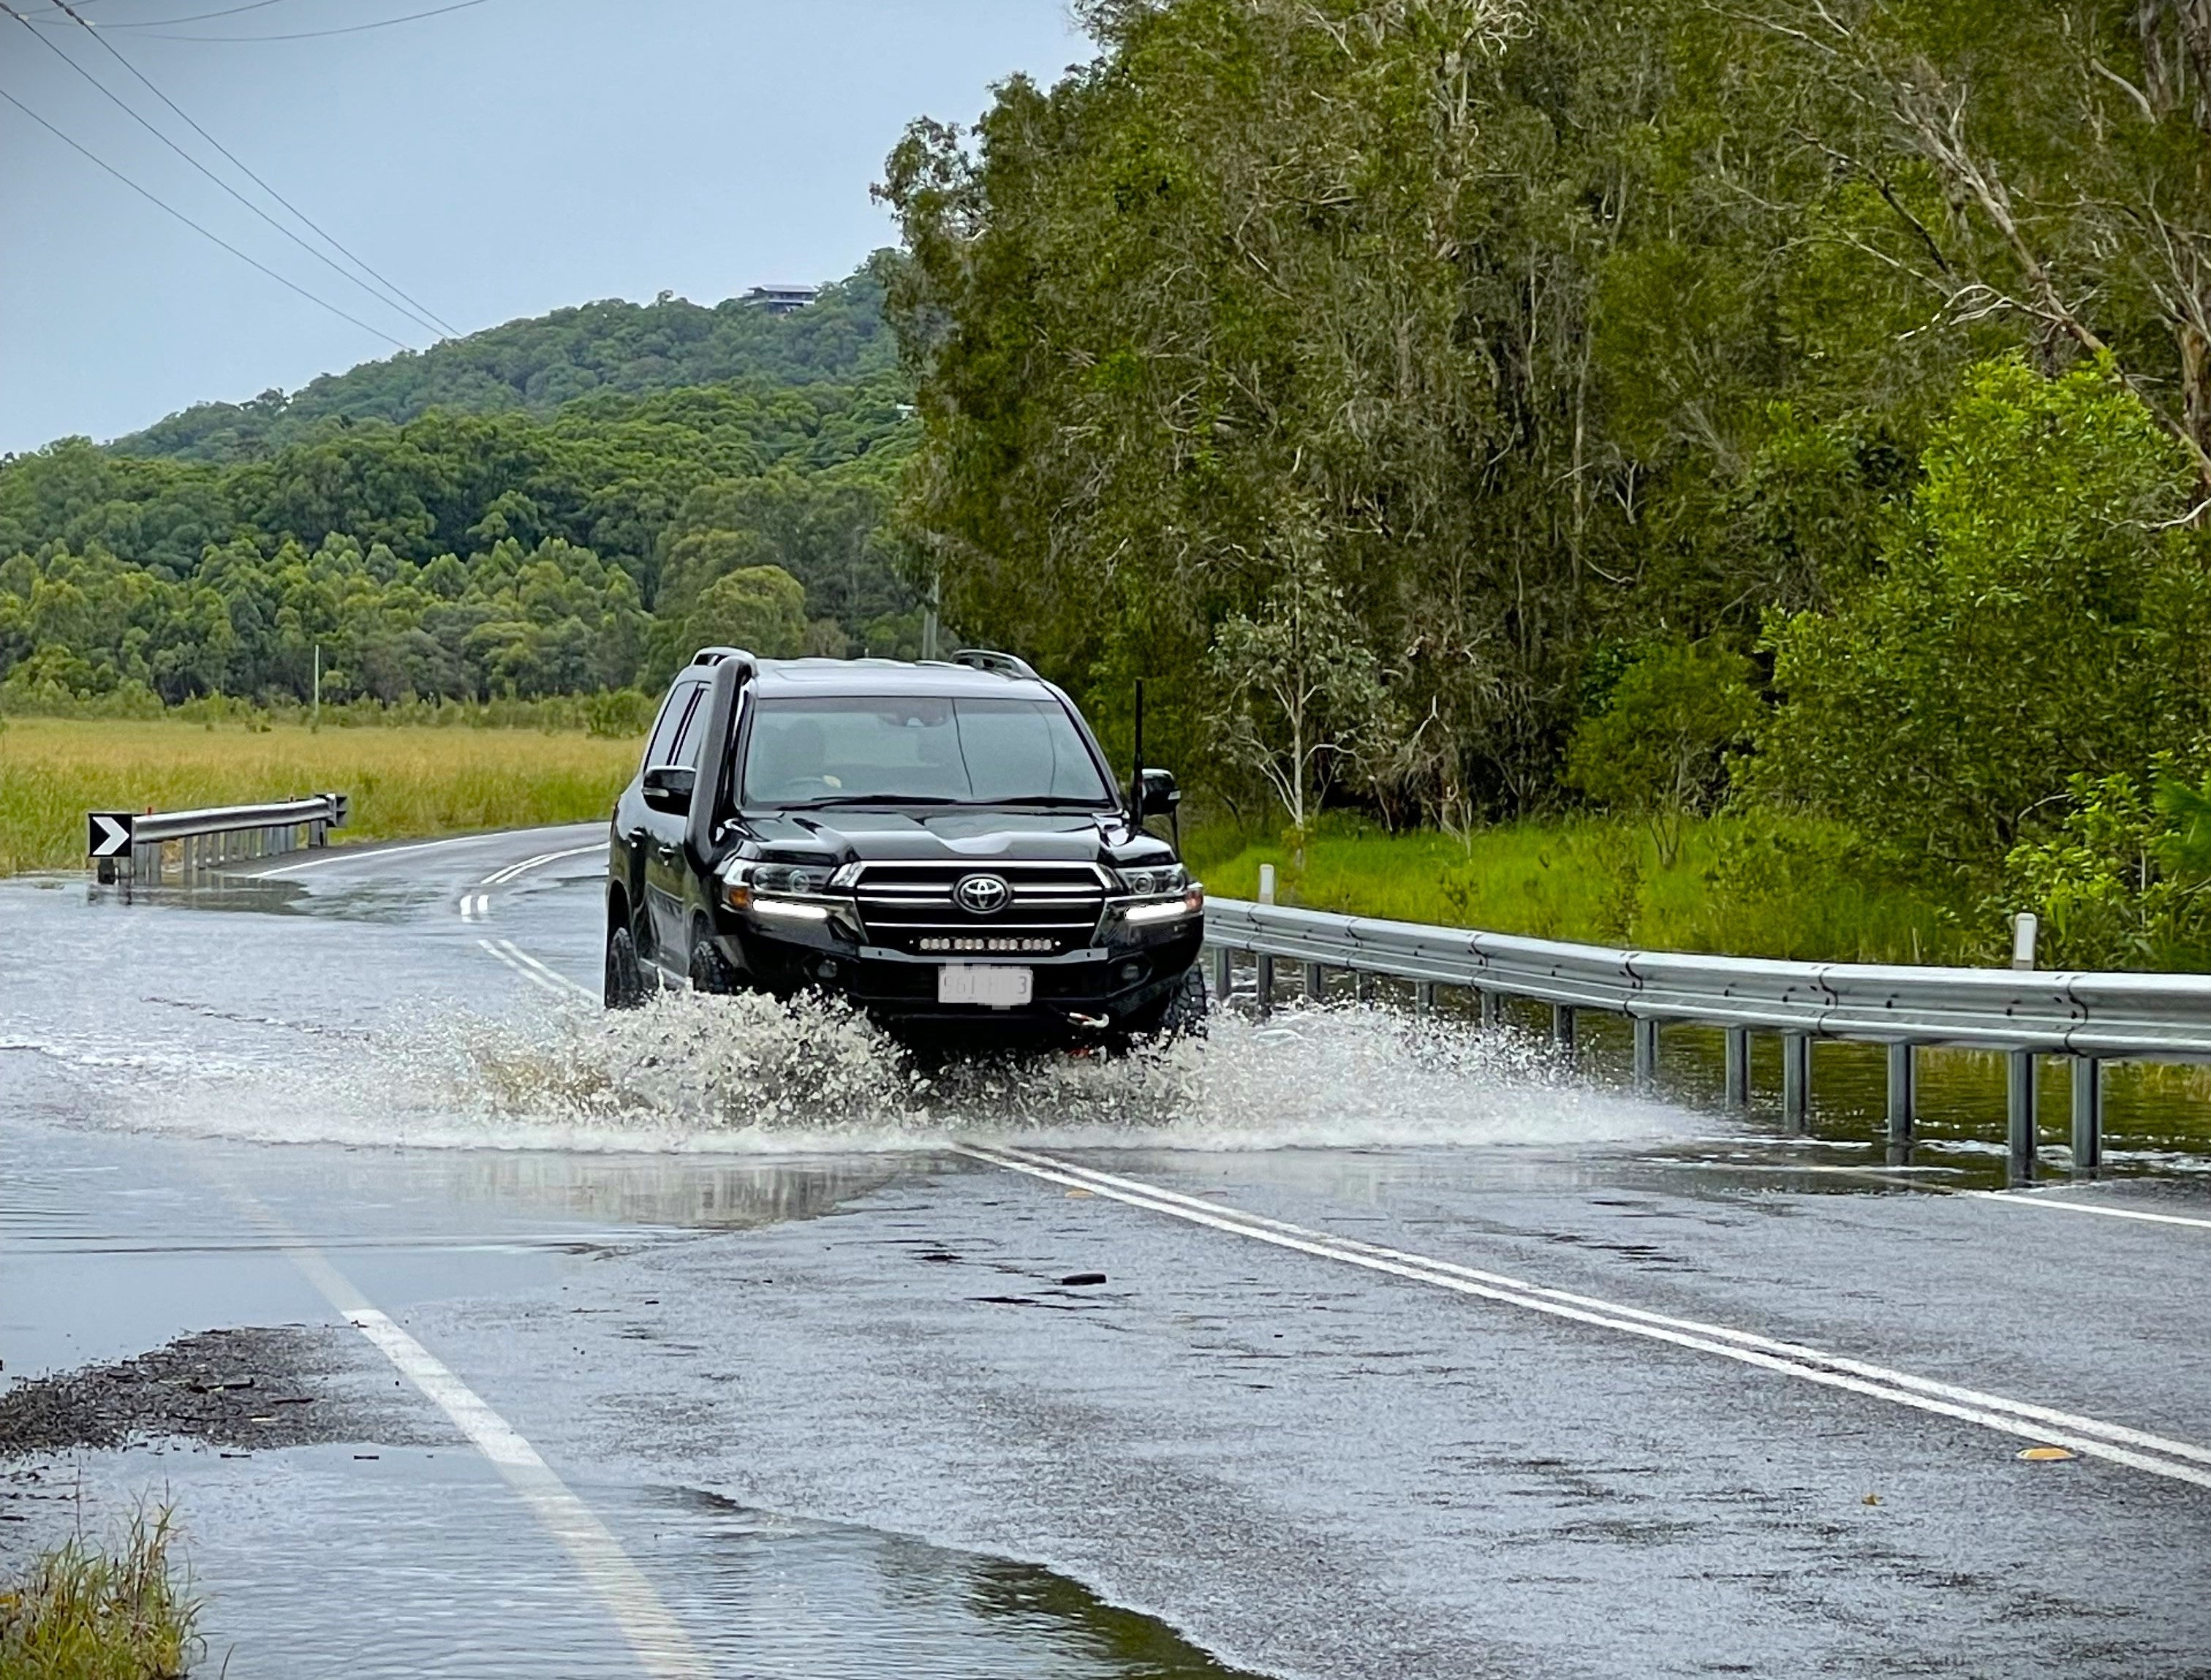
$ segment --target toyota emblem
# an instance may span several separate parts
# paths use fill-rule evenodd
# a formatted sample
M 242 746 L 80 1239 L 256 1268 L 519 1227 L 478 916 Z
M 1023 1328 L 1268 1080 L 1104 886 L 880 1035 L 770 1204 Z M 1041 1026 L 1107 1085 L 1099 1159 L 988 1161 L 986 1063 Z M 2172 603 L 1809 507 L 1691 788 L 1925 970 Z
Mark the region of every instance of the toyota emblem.
M 995 874 L 976 873 L 961 878 L 954 886 L 954 896 L 959 906 L 972 915 L 987 916 L 995 914 L 1005 908 L 1012 897 L 1012 889 L 1005 879 Z

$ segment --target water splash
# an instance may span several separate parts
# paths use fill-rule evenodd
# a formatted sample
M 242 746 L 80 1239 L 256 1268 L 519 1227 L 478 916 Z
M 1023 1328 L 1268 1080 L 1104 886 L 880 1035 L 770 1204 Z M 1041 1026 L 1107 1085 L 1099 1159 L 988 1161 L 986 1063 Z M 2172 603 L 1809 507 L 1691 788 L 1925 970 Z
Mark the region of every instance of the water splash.
M 956 1137 L 1017 1137 L 1068 1145 L 1131 1143 L 1216 1148 L 1609 1142 L 1673 1134 L 1685 1121 L 1681 1111 L 1591 1085 L 1530 1038 L 1357 1005 L 1298 1010 L 1263 1024 L 1237 1015 L 1215 1018 L 1208 1038 L 1174 1040 L 1118 1055 L 1047 1052 L 987 1056 L 927 1068 L 860 1015 L 829 1001 L 669 994 L 633 1012 L 566 1012 L 534 1024 L 479 1023 L 467 1030 L 455 1094 L 498 1124 L 621 1147 L 895 1147 Z
M 608 1014 L 588 1004 L 501 1018 L 418 999 L 402 1018 L 357 1033 L 306 1034 L 226 1017 L 221 1051 L 128 1059 L 106 1069 L 81 1045 L 70 1058 L 79 1076 L 112 1086 L 112 1111 L 136 1127 L 259 1141 L 653 1153 L 841 1152 L 915 1149 L 962 1138 L 1081 1146 L 1138 1144 L 1195 1149 L 1597 1145 L 1680 1136 L 1697 1124 L 1685 1111 L 1591 1081 L 1532 1036 L 1354 1003 L 1293 1008 L 1263 1024 L 1234 1012 L 1215 1017 L 1209 1034 L 1111 1055 L 1033 1051 L 926 1066 L 857 1012 L 829 1000 L 663 994 L 639 1010 Z

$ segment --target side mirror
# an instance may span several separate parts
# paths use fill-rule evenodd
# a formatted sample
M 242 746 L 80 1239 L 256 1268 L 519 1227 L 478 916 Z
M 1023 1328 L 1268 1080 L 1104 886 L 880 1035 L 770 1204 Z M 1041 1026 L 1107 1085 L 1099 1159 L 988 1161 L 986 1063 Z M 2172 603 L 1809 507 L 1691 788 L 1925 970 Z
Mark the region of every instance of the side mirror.
M 670 764 L 652 766 L 645 771 L 642 780 L 642 795 L 647 806 L 657 811 L 674 814 L 685 814 L 690 808 L 696 783 L 696 771 L 691 767 Z
M 1162 769 L 1145 769 L 1139 774 L 1137 793 L 1137 814 L 1139 820 L 1154 816 L 1177 814 L 1182 797 L 1173 774 Z

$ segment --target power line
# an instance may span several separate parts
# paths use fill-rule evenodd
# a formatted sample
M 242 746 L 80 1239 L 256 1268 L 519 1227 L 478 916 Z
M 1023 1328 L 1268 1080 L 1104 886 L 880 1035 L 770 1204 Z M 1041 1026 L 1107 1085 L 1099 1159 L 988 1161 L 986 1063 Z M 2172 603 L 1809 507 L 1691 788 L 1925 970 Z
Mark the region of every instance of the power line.
M 127 116 L 245 208 L 343 279 L 433 333 L 440 330 L 433 323 L 378 292 L 346 271 L 202 163 L 80 64 L 50 37 L 32 29 L 33 35 Z M 27 18 L 1 0 L 0 11 L 28 27 Z
M 282 0 L 249 0 L 247 3 L 219 10 L 163 20 L 133 20 L 106 24 L 98 27 L 117 29 L 139 29 L 207 21 L 262 9 L 270 5 L 282 3 Z M 79 0 L 79 4 L 88 5 L 94 3 L 96 0 Z M 77 17 L 76 22 L 82 24 L 86 21 Z M 33 20 L 42 22 L 45 20 Z
M 58 8 L 87 31 L 110 56 L 232 165 L 314 233 L 385 289 L 384 302 L 409 315 L 429 329 L 452 337 L 461 336 L 459 330 L 369 264 L 282 195 L 203 128 L 105 39 L 99 29 L 88 22 L 64 0 L 53 0 Z M 352 275 L 346 275 L 354 285 L 362 284 Z M 273 3 L 273 0 L 256 0 L 256 3 Z
M 165 201 L 103 160 L 2 88 L 0 98 L 78 154 L 168 215 L 261 273 L 330 313 L 403 350 L 413 347 L 325 299 L 252 257 Z
M 455 3 L 399 17 L 341 27 L 291 33 L 239 36 L 213 36 L 196 34 L 167 34 L 149 27 L 141 32 L 148 38 L 219 44 L 302 40 L 354 33 L 420 21 L 485 3 L 485 0 L 457 0 Z

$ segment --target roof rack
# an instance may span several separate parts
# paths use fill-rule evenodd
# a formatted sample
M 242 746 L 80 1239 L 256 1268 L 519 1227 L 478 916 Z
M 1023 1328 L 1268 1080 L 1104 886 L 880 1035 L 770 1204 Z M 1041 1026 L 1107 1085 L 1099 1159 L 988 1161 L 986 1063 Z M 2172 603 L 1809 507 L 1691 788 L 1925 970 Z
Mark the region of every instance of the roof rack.
M 730 647 L 714 646 L 699 650 L 689 662 L 690 666 L 711 668 L 729 661 L 737 661 L 752 674 L 757 674 L 758 661 L 749 651 Z
M 1012 677 L 1038 680 L 1038 674 L 1024 661 L 1015 656 L 993 650 L 971 648 L 954 650 L 951 663 Z

